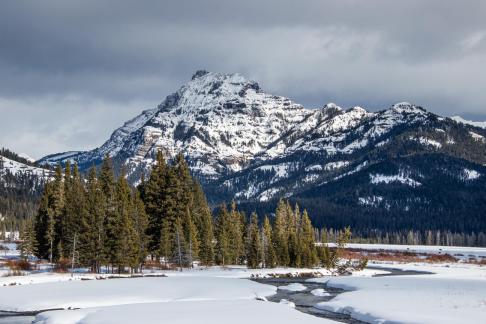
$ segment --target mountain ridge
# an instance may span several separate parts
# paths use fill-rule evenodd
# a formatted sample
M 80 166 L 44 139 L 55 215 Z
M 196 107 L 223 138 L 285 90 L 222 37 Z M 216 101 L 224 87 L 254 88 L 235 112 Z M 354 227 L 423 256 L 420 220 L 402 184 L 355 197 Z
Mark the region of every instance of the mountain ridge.
M 464 173 L 466 169 L 478 176 L 470 181 L 482 184 L 486 174 L 483 168 L 486 163 L 486 130 L 434 114 L 419 106 L 405 102 L 396 103 L 387 109 L 373 112 L 357 106 L 345 110 L 332 102 L 317 109 L 309 109 L 285 97 L 268 94 L 257 83 L 238 74 L 226 74 L 198 70 L 191 79 L 154 109 L 146 110 L 113 132 L 109 140 L 98 148 L 90 151 L 48 156 L 39 162 L 53 164 L 70 159 L 84 169 L 101 162 L 105 154 L 111 155 L 118 169 L 124 167 L 132 184 L 137 184 L 142 173 L 148 174 L 157 151 L 161 149 L 169 160 L 179 152 L 183 153 L 193 174 L 201 181 L 211 203 L 215 204 L 233 199 L 254 206 L 273 203 L 280 197 L 298 199 L 313 196 L 308 192 L 321 192 L 323 187 L 330 186 L 344 178 L 355 178 L 378 165 L 386 166 L 388 160 L 403 166 L 392 173 L 383 170 L 377 174 L 390 181 L 372 182 L 371 173 L 366 176 L 367 181 L 363 188 L 397 184 L 396 191 L 421 190 L 429 184 L 420 182 L 420 174 L 426 173 L 427 166 L 421 162 L 420 157 L 429 157 L 446 163 L 437 175 L 446 179 L 451 172 Z M 457 188 L 449 187 L 450 191 L 473 188 L 467 182 L 451 180 Z M 368 196 L 357 196 L 352 199 L 357 207 Z M 390 203 L 389 206 L 401 205 L 399 214 L 414 206 Z M 409 183 L 421 183 L 423 186 L 411 187 Z M 388 209 L 384 203 L 374 208 Z M 427 193 L 433 196 L 433 189 Z

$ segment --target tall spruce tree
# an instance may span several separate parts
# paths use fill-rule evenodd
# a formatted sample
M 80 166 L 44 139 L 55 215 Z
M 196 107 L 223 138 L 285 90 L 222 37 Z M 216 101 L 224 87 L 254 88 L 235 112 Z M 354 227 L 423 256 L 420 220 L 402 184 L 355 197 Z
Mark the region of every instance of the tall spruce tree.
M 201 187 L 198 182 L 194 182 L 193 187 L 193 199 L 192 214 L 194 222 L 197 228 L 197 232 L 199 244 L 199 258 L 202 264 L 208 266 L 213 264 L 214 260 L 214 245 L 213 247 L 214 233 L 212 215 Z
M 37 245 L 37 257 L 47 259 L 49 258 L 50 245 L 53 244 L 53 236 L 54 234 L 49 231 L 49 227 L 52 221 L 51 218 L 52 213 L 50 204 L 51 188 L 50 183 L 47 183 L 44 188 L 39 204 L 38 210 L 35 216 L 34 227 L 36 237 Z
M 299 240 L 301 248 L 300 255 L 301 253 L 301 267 L 313 267 L 317 265 L 318 261 L 316 248 L 315 243 L 315 239 L 314 230 L 311 223 L 310 219 L 306 210 L 304 210 L 302 217 L 302 223 L 301 221 Z
M 91 268 L 93 272 L 100 272 L 104 259 L 103 260 L 104 253 L 103 248 L 105 236 L 104 230 L 105 216 L 105 197 L 97 177 L 96 168 L 93 166 L 89 171 L 86 186 L 85 206 L 86 212 L 84 216 L 81 220 L 79 241 L 80 243 L 80 258 L 82 263 L 87 265 Z
M 27 259 L 31 256 L 37 255 L 37 247 L 36 236 L 34 228 L 34 224 L 32 219 L 26 219 L 23 223 L 20 235 L 21 240 L 20 247 L 21 256 L 23 259 Z
M 132 206 L 132 220 L 133 224 L 136 234 L 136 240 L 135 245 L 137 249 L 137 267 L 140 272 L 142 267 L 142 266 L 148 254 L 148 248 L 149 238 L 147 234 L 146 234 L 149 222 L 142 199 L 138 190 L 133 193 L 132 198 L 133 199 Z
M 64 255 L 68 255 L 72 253 L 73 250 L 74 238 L 80 235 L 82 221 L 86 216 L 86 210 L 84 184 L 79 172 L 77 164 L 74 165 L 71 171 L 71 165 L 67 161 L 66 166 L 64 186 L 65 196 L 65 202 L 63 220 L 63 241 Z
M 261 251 L 260 244 L 260 234 L 258 224 L 258 218 L 256 213 L 252 213 L 248 227 L 247 234 L 247 251 L 246 255 L 247 261 L 247 266 L 250 268 L 258 268 L 260 264 L 260 249 Z
M 115 192 L 116 216 L 115 222 L 112 227 L 115 228 L 115 234 L 113 238 L 113 263 L 117 264 L 118 272 L 123 272 L 127 265 L 131 271 L 139 267 L 139 251 L 136 245 L 138 241 L 137 234 L 133 221 L 133 215 L 132 194 L 128 183 L 125 177 L 123 170 L 117 182 Z
M 50 248 L 50 259 L 57 260 L 64 258 L 63 250 L 64 232 L 64 218 L 65 196 L 63 174 L 61 165 L 59 164 L 55 170 L 54 180 L 52 184 L 52 205 L 49 223 L 49 240 L 51 241 Z
M 288 266 L 290 263 L 289 249 L 288 242 L 288 218 L 287 214 L 288 210 L 286 202 L 282 198 L 278 203 L 275 215 L 275 219 L 274 228 L 273 232 L 274 236 L 275 247 L 277 259 L 277 264 L 281 266 Z
M 219 211 L 217 215 L 216 222 L 216 262 L 219 264 L 224 266 L 231 263 L 232 259 L 232 254 L 230 250 L 230 240 L 232 240 L 231 233 L 231 229 L 230 218 L 229 214 L 225 205 L 224 204 L 220 206 Z
M 149 236 L 149 250 L 153 255 L 166 254 L 168 249 L 161 246 L 162 228 L 164 213 L 164 201 L 166 198 L 166 175 L 168 167 L 161 151 L 157 152 L 156 162 L 152 169 L 149 179 L 144 185 L 141 185 L 141 191 L 146 211 L 149 221 L 147 232 Z M 169 230 L 167 228 L 163 230 Z
M 266 268 L 272 268 L 276 266 L 276 261 L 275 247 L 273 242 L 273 238 L 272 227 L 269 219 L 266 215 L 264 218 L 262 230 L 262 240 L 263 266 Z

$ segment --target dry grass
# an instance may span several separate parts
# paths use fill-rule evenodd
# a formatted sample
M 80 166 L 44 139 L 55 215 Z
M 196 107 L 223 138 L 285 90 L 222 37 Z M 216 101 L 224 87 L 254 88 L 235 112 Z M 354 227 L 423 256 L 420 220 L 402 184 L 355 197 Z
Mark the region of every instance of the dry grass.
M 365 259 L 377 261 L 387 261 L 407 263 L 416 262 L 441 263 L 450 263 L 457 262 L 458 259 L 448 254 L 434 254 L 416 253 L 404 251 L 395 251 L 371 250 L 345 249 L 342 254 L 342 257 L 348 259 L 362 260 Z
M 9 260 L 4 264 L 8 267 L 13 271 L 27 271 L 32 270 L 32 265 L 29 261 L 25 260 Z
M 169 263 L 162 263 L 159 261 L 153 260 L 149 260 L 144 262 L 144 269 L 161 270 L 175 270 L 178 268 L 177 265 Z

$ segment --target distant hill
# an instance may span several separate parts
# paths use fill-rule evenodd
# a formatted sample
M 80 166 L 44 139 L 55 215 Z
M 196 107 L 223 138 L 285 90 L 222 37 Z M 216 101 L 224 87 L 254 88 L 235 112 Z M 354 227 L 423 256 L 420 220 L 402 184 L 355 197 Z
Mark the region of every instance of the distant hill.
M 0 213 L 5 217 L 19 218 L 22 219 L 33 215 L 36 211 L 37 207 L 37 203 L 45 183 L 50 177 L 52 172 L 47 169 L 37 167 L 34 162 L 28 160 L 7 149 L 0 149 Z

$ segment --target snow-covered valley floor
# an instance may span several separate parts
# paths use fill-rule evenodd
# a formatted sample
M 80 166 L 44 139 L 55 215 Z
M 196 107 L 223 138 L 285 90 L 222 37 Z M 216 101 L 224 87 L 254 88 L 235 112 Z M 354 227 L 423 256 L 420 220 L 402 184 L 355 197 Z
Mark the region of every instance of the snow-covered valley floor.
M 209 323 L 280 323 L 336 323 L 331 320 L 312 316 L 295 310 L 291 302 L 276 303 L 264 300 L 277 293 L 277 287 L 248 280 L 255 277 L 264 277 L 276 273 L 319 272 L 324 277 L 308 279 L 300 284 L 291 284 L 279 289 L 295 293 L 306 293 L 325 298 L 329 296 L 326 289 L 340 288 L 346 291 L 313 306 L 318 309 L 349 314 L 354 318 L 370 323 L 486 323 L 486 266 L 462 263 L 420 263 L 370 262 L 371 269 L 341 277 L 330 277 L 325 270 L 307 269 L 300 270 L 292 269 L 249 270 L 242 267 L 221 268 L 217 267 L 188 270 L 181 272 L 172 271 L 158 272 L 168 277 L 152 277 L 121 279 L 97 280 L 94 274 L 75 274 L 73 278 L 68 274 L 38 273 L 21 276 L 0 276 L 0 311 L 34 311 L 50 309 L 64 309 L 55 311 L 42 312 L 36 316 L 35 323 Z M 423 271 L 433 274 L 391 276 L 375 276 L 389 273 L 391 269 Z M 320 284 L 318 290 L 312 282 Z

